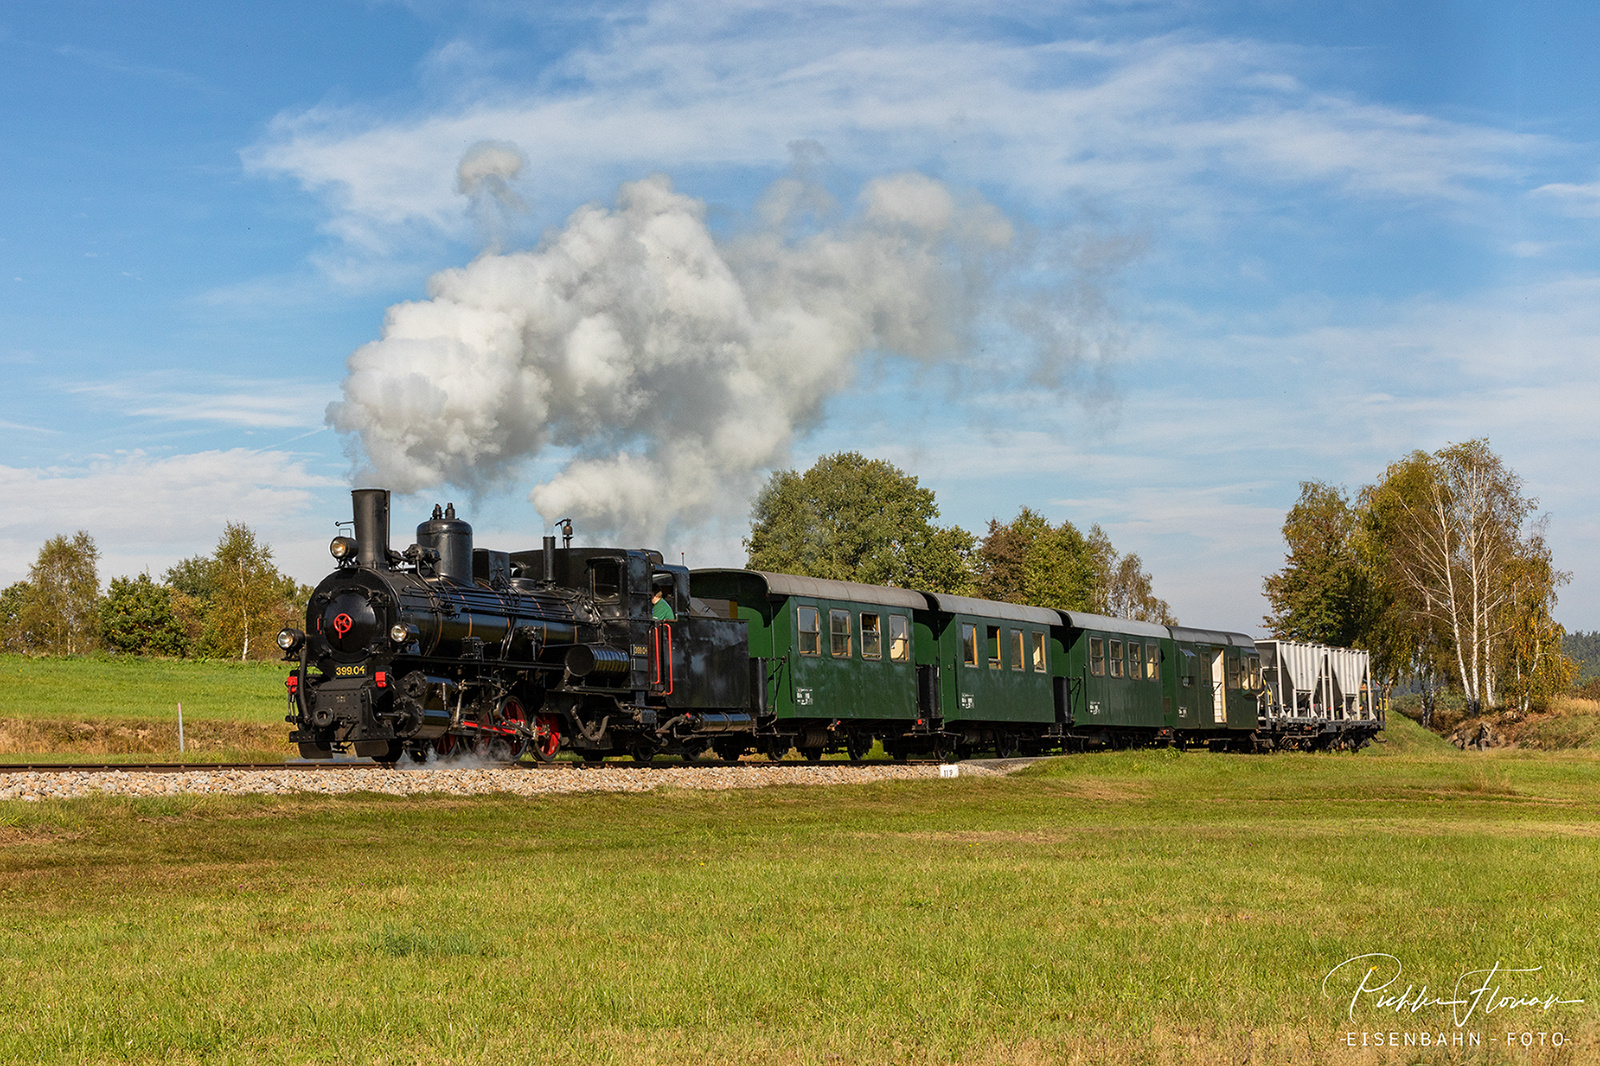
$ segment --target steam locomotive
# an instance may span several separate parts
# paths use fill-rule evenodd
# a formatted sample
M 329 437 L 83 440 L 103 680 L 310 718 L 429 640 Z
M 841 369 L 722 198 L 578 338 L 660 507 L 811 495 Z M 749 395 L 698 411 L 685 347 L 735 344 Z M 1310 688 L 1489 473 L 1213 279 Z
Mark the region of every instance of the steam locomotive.
M 284 628 L 277 641 L 293 668 L 286 681 L 292 737 L 303 757 L 328 759 L 341 750 L 387 763 L 469 751 L 491 758 L 552 760 L 566 750 L 589 762 L 621 754 L 645 764 L 660 754 L 734 759 L 750 750 L 781 758 L 794 748 L 811 761 L 838 750 L 860 759 L 877 743 L 892 757 L 1020 753 L 1158 744 L 1242 751 L 1362 747 L 1384 724 L 1364 652 L 1255 640 L 1247 636 L 917 591 L 743 570 L 687 570 L 646 549 L 573 548 L 570 522 L 537 549 L 511 552 L 475 547 L 471 527 L 450 507 L 436 508 L 402 552 L 390 547 L 390 493 L 379 488 L 353 491 L 353 537 L 338 535 L 329 546 L 336 565 L 308 600 L 305 630 Z

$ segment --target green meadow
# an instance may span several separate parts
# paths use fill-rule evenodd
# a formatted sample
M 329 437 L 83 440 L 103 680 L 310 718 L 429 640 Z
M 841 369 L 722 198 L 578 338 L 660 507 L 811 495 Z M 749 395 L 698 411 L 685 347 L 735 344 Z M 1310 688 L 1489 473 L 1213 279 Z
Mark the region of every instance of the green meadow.
M 1265 757 L 1136 752 L 1051 759 L 1012 776 L 757 790 L 520 797 L 208 797 L 0 803 L 0 1062 L 611 1063 L 1585 1063 L 1599 1061 L 1600 760 L 1585 754 L 1460 753 L 1401 720 L 1373 754 Z M 1346 967 L 1325 992 L 1323 978 L 1344 959 L 1391 954 L 1429 998 L 1446 997 L 1461 973 L 1492 967 L 1543 969 L 1499 979 L 1506 992 L 1586 1002 L 1477 1011 L 1458 1030 L 1447 1006 L 1381 1008 Z M 1362 1050 L 1376 1031 L 1430 1044 Z
M 286 707 L 285 680 L 289 666 L 279 662 L 162 659 L 125 656 L 41 657 L 0 654 L 0 718 L 108 719 L 171 722 L 175 730 L 178 704 L 182 703 L 185 721 L 282 722 Z
M 64 658 L 30 657 L 0 654 L 0 762 L 19 762 L 46 756 L 51 761 L 118 761 L 178 758 L 178 707 L 182 705 L 186 759 L 190 761 L 277 761 L 294 754 L 285 723 L 287 666 L 281 663 L 166 659 L 100 655 Z

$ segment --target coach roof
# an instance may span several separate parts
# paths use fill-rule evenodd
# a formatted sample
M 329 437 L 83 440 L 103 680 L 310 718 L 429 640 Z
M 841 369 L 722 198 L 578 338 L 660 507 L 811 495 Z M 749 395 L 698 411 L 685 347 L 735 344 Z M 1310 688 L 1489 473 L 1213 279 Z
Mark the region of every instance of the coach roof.
M 1058 612 L 1042 608 L 941 593 L 926 593 L 926 597 L 937 609 L 950 614 L 974 615 L 1023 622 L 1052 627 L 1060 624 Z
M 1167 627 L 1156 623 L 1101 615 L 1086 612 L 1061 610 L 1059 613 L 1070 628 L 1118 633 L 1146 637 L 1167 638 L 1169 634 Z
M 795 596 L 827 600 L 865 603 L 919 610 L 927 609 L 927 600 L 924 594 L 909 590 L 861 583 L 738 569 L 699 569 L 691 574 L 760 578 L 770 596 Z

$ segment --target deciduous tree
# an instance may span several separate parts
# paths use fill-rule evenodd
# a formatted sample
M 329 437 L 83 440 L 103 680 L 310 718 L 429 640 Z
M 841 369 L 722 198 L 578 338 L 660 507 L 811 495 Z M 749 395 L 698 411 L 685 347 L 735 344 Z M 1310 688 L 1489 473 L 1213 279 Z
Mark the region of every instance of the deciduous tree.
M 1359 557 L 1356 542 L 1360 526 L 1358 514 L 1343 490 L 1320 481 L 1301 482 L 1300 496 L 1285 518 L 1282 533 L 1289 550 L 1282 570 L 1264 579 L 1264 590 L 1273 611 L 1262 620 L 1270 632 L 1278 638 L 1347 647 L 1362 646 L 1375 612 L 1372 585 Z
M 1413 617 L 1405 625 L 1413 632 L 1433 632 L 1447 638 L 1455 672 L 1472 714 L 1496 703 L 1498 675 L 1506 662 L 1525 662 L 1506 646 L 1520 614 L 1528 616 L 1528 604 L 1543 604 L 1546 613 L 1565 575 L 1536 561 L 1544 550 L 1539 527 L 1523 532 L 1538 503 L 1523 495 L 1521 479 L 1490 449 L 1485 439 L 1448 446 L 1432 455 L 1417 451 L 1389 467 L 1382 481 L 1363 491 L 1362 502 L 1368 512 L 1368 533 L 1380 548 L 1373 556 L 1382 570 L 1379 578 Z M 1524 653 L 1542 657 L 1552 635 L 1546 631 Z M 1552 654 L 1560 655 L 1558 636 Z
M 889 463 L 852 452 L 823 456 L 804 475 L 792 470 L 775 472 L 754 503 L 750 534 L 744 541 L 750 568 L 824 578 L 954 593 L 971 592 L 972 535 L 958 527 L 939 527 L 934 493 Z
M 29 573 L 27 594 L 22 604 L 19 622 L 28 642 L 28 650 L 51 655 L 81 654 L 96 647 L 99 630 L 97 603 L 99 595 L 97 568 L 99 553 L 91 536 L 84 530 L 70 537 L 59 535 L 46 541 Z
M 226 526 L 212 559 L 211 571 L 214 587 L 208 613 L 207 640 L 213 647 L 245 660 L 250 657 L 253 641 L 258 655 L 268 631 L 276 632 L 285 580 L 272 563 L 272 551 L 246 524 L 229 522 Z
M 0 651 L 16 653 L 27 652 L 30 643 L 22 623 L 22 616 L 32 587 L 25 581 L 18 581 L 0 592 Z
M 1087 540 L 1094 560 L 1095 573 L 1093 610 L 1101 614 L 1168 625 L 1178 624 L 1167 603 L 1153 594 L 1153 578 L 1143 567 L 1142 561 L 1136 553 L 1119 555 L 1100 526 L 1092 526 Z
M 1015 519 L 1003 525 L 993 519 L 976 555 L 976 593 L 985 598 L 1059 609 L 1083 611 L 1174 624 L 1168 604 L 1153 595 L 1152 580 L 1137 554 L 1119 555 L 1102 529 L 1096 524 L 1086 538 L 1069 520 L 1055 526 L 1026 506 Z
M 988 599 L 1069 610 L 1090 610 L 1094 596 L 1095 564 L 1084 536 L 1067 520 L 1056 527 L 1025 505 L 1011 522 L 1002 525 L 993 518 L 976 554 L 976 595 Z

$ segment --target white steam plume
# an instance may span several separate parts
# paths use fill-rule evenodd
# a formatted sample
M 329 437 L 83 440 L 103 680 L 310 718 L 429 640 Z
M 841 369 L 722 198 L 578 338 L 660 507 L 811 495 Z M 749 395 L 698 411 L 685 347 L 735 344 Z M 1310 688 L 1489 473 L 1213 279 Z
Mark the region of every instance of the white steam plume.
M 518 147 L 507 142 L 485 140 L 474 145 L 464 154 L 457 171 L 457 190 L 470 199 L 472 214 L 487 247 L 498 250 L 510 225 L 511 219 L 525 211 L 525 205 L 510 185 L 526 167 L 526 159 Z
M 991 262 L 1013 244 L 1013 228 L 998 210 L 981 201 L 963 202 L 942 184 L 916 173 L 872 181 L 848 216 L 796 218 L 819 204 L 818 192 L 795 178 L 778 182 L 763 200 L 759 232 L 721 241 L 705 225 L 704 206 L 658 176 L 622 186 L 615 207 L 583 206 L 533 251 L 485 254 L 468 266 L 437 273 L 429 282 L 430 299 L 391 307 L 380 338 L 350 356 L 343 401 L 329 406 L 329 424 L 358 438 L 367 463 L 360 473 L 404 493 L 449 483 L 472 490 L 503 482 L 550 446 L 568 449 L 576 456 L 529 497 L 548 520 L 571 514 L 583 527 L 653 544 L 674 522 L 685 526 L 743 510 L 764 472 L 786 462 L 796 434 L 816 421 L 826 400 L 849 386 L 862 353 L 884 352 L 927 361 L 951 359 L 966 351 Z

